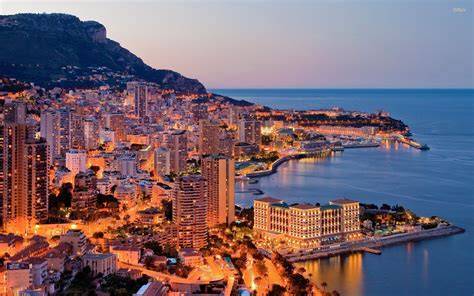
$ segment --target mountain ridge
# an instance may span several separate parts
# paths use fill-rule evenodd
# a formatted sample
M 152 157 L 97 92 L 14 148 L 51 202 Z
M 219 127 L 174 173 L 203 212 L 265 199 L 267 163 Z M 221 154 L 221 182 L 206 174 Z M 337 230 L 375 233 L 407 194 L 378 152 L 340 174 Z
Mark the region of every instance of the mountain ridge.
M 79 75 L 90 75 L 98 68 L 103 68 L 103 71 L 116 72 L 125 76 L 130 75 L 147 81 L 154 82 L 167 89 L 173 89 L 178 92 L 202 94 L 207 93 L 206 88 L 196 79 L 191 79 L 171 70 L 155 69 L 144 63 L 142 59 L 123 47 L 117 42 L 108 38 L 105 26 L 95 21 L 82 21 L 74 15 L 56 13 L 50 14 L 28 14 L 0 15 L 0 75 L 9 76 L 46 87 L 62 86 L 67 85 L 80 87 L 89 85 L 89 81 L 79 81 L 76 86 L 74 81 L 67 81 Z M 74 70 L 71 75 L 71 66 Z

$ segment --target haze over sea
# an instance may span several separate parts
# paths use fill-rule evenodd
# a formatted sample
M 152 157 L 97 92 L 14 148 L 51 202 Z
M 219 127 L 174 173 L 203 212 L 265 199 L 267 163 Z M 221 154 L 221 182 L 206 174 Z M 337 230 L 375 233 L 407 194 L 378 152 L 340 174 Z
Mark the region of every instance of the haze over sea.
M 344 295 L 474 295 L 474 239 L 472 233 L 474 226 L 474 90 L 444 90 L 422 89 L 411 90 L 359 89 L 226 89 L 213 92 L 279 109 L 309 109 L 339 107 L 346 109 L 373 112 L 380 110 L 389 111 L 394 118 L 403 120 L 410 127 L 415 139 L 430 146 L 431 150 L 421 151 L 400 145 L 376 148 L 346 150 L 342 154 L 323 160 L 309 160 L 291 161 L 281 166 L 276 174 L 261 178 L 258 184 L 248 184 L 236 186 L 236 192 L 247 187 L 262 189 L 267 195 L 293 202 L 326 202 L 337 197 L 346 197 L 366 203 L 401 205 L 423 216 L 438 215 L 466 229 L 465 234 L 384 248 L 381 256 L 366 254 L 355 254 L 301 263 L 316 283 L 327 282 L 329 292 L 335 289 Z M 236 203 L 249 207 L 256 196 L 249 194 L 237 194 Z

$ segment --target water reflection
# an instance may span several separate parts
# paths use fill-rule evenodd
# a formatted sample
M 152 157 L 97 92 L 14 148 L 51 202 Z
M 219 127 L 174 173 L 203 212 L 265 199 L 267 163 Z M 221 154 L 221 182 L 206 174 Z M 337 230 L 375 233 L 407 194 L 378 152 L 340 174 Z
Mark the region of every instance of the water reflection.
M 344 256 L 338 256 L 326 259 L 322 259 L 297 263 L 295 263 L 297 268 L 302 267 L 306 269 L 306 274 L 311 280 L 315 284 L 321 287 L 321 283 L 326 282 L 327 286 L 326 290 L 329 291 L 338 290 L 339 292 L 344 291 L 350 291 L 351 295 L 363 295 L 363 254 L 359 253 L 357 253 Z

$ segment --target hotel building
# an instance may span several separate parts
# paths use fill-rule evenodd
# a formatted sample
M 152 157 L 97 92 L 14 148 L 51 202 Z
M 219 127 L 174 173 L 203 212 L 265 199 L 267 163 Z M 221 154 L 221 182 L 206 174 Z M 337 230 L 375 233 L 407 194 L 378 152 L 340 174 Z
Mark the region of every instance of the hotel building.
M 265 239 L 285 241 L 289 247 L 296 249 L 305 249 L 318 247 L 322 245 L 346 241 L 359 237 L 359 202 L 346 199 L 339 199 L 331 201 L 328 205 L 319 206 L 308 204 L 299 204 L 289 205 L 282 200 L 269 197 L 254 200 L 254 229 L 255 233 Z

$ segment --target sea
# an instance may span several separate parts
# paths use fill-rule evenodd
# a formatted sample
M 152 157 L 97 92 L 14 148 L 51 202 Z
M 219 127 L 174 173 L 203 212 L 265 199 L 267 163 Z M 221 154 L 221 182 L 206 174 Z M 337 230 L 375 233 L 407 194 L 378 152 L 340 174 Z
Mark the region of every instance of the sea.
M 385 111 L 409 125 L 414 138 L 430 147 L 430 151 L 420 151 L 402 144 L 384 145 L 378 148 L 348 149 L 329 158 L 313 160 L 294 160 L 280 166 L 276 174 L 260 178 L 257 184 L 240 183 L 236 185 L 236 203 L 243 206 L 251 206 L 254 198 L 262 197 L 243 192 L 251 188 L 258 188 L 268 196 L 284 199 L 290 202 L 324 203 L 339 197 L 345 197 L 365 203 L 400 205 L 413 211 L 420 216 L 440 216 L 466 229 L 465 233 L 453 236 L 403 244 L 382 248 L 382 255 L 366 254 L 354 254 L 298 263 L 297 267 L 304 267 L 311 280 L 318 285 L 325 282 L 327 291 L 337 290 L 341 295 L 474 295 L 474 89 L 217 89 L 213 92 L 237 99 L 241 99 L 278 109 L 313 109 L 339 107 L 344 109 L 370 112 Z

